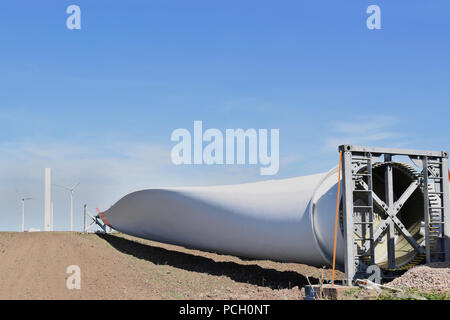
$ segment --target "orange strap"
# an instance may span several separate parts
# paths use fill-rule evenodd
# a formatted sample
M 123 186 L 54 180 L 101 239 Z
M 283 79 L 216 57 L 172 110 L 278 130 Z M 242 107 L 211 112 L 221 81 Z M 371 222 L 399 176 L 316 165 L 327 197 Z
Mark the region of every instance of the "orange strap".
M 332 271 L 332 284 L 330 285 L 334 286 L 335 271 L 336 251 L 337 236 L 338 224 L 339 209 L 340 199 L 340 192 L 341 176 L 342 156 L 342 150 L 340 150 L 339 155 L 339 159 L 338 180 L 338 187 L 337 192 L 336 211 L 335 221 L 334 240 L 333 256 Z M 450 178 L 450 174 L 449 172 L 449 176 Z

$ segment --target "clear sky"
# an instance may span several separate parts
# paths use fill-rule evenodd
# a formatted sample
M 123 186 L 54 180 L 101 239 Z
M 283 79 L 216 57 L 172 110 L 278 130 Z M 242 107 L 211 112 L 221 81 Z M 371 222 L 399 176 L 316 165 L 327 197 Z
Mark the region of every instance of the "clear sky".
M 280 128 L 280 170 L 275 179 L 325 171 L 337 164 L 337 145 L 345 143 L 376 146 L 450 150 L 450 2 L 446 0 L 346 1 L 285 1 L 135 0 L 119 1 L 85 0 L 31 1 L 17 0 L 0 2 L 0 230 L 20 230 L 20 196 L 31 196 L 35 198 L 27 202 L 25 227 L 43 228 L 44 167 L 53 167 L 54 183 L 70 185 L 80 182 L 75 198 L 75 228 L 82 229 L 82 206 L 86 202 L 94 213 L 96 207 L 106 209 L 129 192 L 149 187 L 235 183 L 268 179 L 259 175 L 259 166 L 175 166 L 170 162 L 171 134 L 175 128 L 192 129 L 194 120 L 202 120 L 205 128 Z M 55 228 L 63 231 L 69 227 L 69 193 L 54 186 Z M 66 9 L 71 3 L 81 7 L 81 30 L 68 30 Z M 368 30 L 366 9 L 371 3 L 381 7 L 381 30 Z

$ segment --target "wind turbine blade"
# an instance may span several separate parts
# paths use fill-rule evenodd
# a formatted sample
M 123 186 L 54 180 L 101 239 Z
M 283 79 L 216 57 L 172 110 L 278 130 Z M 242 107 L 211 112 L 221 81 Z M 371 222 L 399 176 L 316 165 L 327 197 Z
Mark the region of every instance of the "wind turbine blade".
M 90 216 L 88 217 L 91 217 L 94 221 L 95 219 L 95 217 L 88 211 L 85 212 Z
M 77 188 L 80 183 L 79 181 L 76 185 L 71 188 L 73 192 L 76 188 Z
M 93 224 L 90 225 L 84 230 L 87 231 L 93 227 L 91 226 L 95 225 Z
M 65 186 L 57 184 L 53 184 L 58 187 L 63 188 L 70 191 L 70 187 Z

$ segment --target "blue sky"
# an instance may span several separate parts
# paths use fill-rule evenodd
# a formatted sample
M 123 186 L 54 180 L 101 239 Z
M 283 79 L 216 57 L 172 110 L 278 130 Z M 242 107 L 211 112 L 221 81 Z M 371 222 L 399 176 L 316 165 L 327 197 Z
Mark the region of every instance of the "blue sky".
M 144 1 L 28 1 L 0 2 L 0 171 L 0 230 L 20 230 L 20 197 L 27 194 L 36 198 L 27 203 L 26 227 L 43 228 L 43 176 L 45 167 L 53 167 L 54 183 L 70 185 L 81 182 L 75 198 L 75 227 L 82 228 L 82 204 L 106 209 L 125 194 L 138 189 L 161 186 L 236 183 L 268 179 L 259 175 L 259 166 L 175 166 L 170 162 L 171 134 L 175 128 L 192 128 L 194 120 L 202 120 L 205 128 L 280 128 L 280 170 L 275 179 L 326 171 L 337 163 L 337 145 L 344 143 L 424 149 L 450 150 L 449 132 L 450 82 L 450 3 L 446 1 L 323 1 L 179 1 L 156 0 Z M 55 229 L 63 230 L 68 227 L 69 193 L 55 188 L 53 194 L 55 206 Z M 82 30 L 68 30 L 66 8 L 72 4 L 80 6 L 82 14 Z M 380 5 L 382 30 L 368 30 L 366 8 L 372 4 Z

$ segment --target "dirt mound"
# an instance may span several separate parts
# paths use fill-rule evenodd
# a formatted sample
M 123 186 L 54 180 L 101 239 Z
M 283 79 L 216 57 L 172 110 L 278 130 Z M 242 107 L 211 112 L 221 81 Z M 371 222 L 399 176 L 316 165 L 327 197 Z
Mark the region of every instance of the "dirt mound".
M 125 235 L 103 235 L 60 232 L 38 232 L 34 233 L 0 233 L 0 299 L 201 299 L 301 299 L 302 295 L 300 289 L 310 281 L 315 284 L 321 279 L 331 277 L 331 271 L 298 264 L 281 263 L 270 261 L 245 260 L 237 257 L 199 251 L 140 239 Z M 81 290 L 69 290 L 66 285 L 66 280 L 70 275 L 66 271 L 69 265 L 78 265 L 81 271 Z M 338 278 L 343 278 L 342 273 L 338 272 Z
M 403 289 L 413 289 L 424 292 L 432 292 L 439 293 L 450 292 L 450 262 L 443 262 L 441 263 L 435 263 L 428 265 L 418 266 L 408 271 L 400 277 L 392 281 L 389 285 Z

